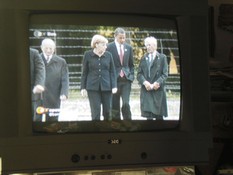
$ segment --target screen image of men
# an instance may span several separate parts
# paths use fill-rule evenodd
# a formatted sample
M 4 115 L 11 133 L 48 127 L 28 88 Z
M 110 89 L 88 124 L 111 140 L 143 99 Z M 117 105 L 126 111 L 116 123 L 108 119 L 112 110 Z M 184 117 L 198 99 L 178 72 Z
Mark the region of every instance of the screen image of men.
M 163 120 L 163 117 L 168 117 L 167 106 L 167 100 L 166 96 L 165 83 L 168 76 L 168 66 L 167 59 L 166 55 L 162 54 L 157 51 L 157 39 L 153 37 L 147 37 L 144 41 L 145 46 L 148 52 L 143 56 L 141 60 L 138 68 L 137 79 L 141 87 L 140 96 L 140 100 L 141 116 L 146 118 L 149 120 L 157 119 L 155 120 Z
M 131 111 L 129 102 L 130 100 L 131 85 L 134 79 L 134 66 L 133 49 L 130 45 L 125 42 L 126 38 L 126 33 L 124 29 L 122 28 L 117 28 L 114 33 L 114 38 L 116 39 L 112 42 L 108 44 L 107 49 L 112 55 L 113 56 L 114 64 L 116 69 L 117 79 L 117 93 L 113 94 L 112 107 L 112 120 L 121 120 L 121 112 L 123 120 L 131 120 Z M 120 106 L 121 104 L 121 98 L 122 100 L 122 106 Z
M 45 84 L 45 90 L 43 96 L 43 106 L 46 108 L 59 109 L 60 107 L 61 101 L 67 100 L 68 96 L 69 84 L 68 67 L 66 62 L 65 59 L 64 59 L 57 55 L 55 53 L 56 46 L 54 41 L 53 40 L 49 38 L 45 38 L 42 42 L 41 47 L 42 52 L 41 54 L 43 61 L 44 59 L 46 73 Z M 50 116 L 48 114 L 46 120 L 51 121 L 56 121 L 58 120 L 58 116 Z

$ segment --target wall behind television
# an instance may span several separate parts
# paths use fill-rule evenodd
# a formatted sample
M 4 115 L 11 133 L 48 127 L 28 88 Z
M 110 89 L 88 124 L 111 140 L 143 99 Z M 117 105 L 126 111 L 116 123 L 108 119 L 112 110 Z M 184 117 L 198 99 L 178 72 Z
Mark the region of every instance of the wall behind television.
M 232 4 L 233 7 L 233 1 L 231 0 L 208 0 L 209 4 L 209 6 L 212 6 L 213 8 L 213 22 L 214 32 L 214 36 L 215 38 L 211 41 L 215 40 L 215 45 L 214 52 L 213 56 L 212 56 L 214 60 L 219 61 L 224 63 L 228 63 L 229 62 L 229 58 L 230 52 L 233 47 L 233 28 L 231 31 L 223 29 L 218 26 L 218 21 L 220 12 L 219 7 L 223 4 Z M 231 10 L 232 11 L 233 13 L 233 10 Z M 232 18 L 231 20 L 233 20 Z

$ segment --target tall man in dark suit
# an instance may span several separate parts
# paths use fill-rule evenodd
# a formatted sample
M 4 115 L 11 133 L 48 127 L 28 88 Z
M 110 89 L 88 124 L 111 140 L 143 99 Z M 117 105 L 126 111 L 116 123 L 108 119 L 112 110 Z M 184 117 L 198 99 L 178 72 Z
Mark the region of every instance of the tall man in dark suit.
M 62 101 L 66 100 L 68 98 L 69 82 L 68 71 L 68 67 L 66 61 L 62 58 L 55 54 L 54 54 L 56 46 L 54 41 L 53 40 L 49 38 L 45 38 L 42 42 L 41 47 L 41 49 L 43 53 L 41 55 L 44 61 L 45 65 L 46 72 L 45 85 L 45 89 L 43 97 L 43 103 L 44 107 L 49 108 L 56 109 L 60 109 L 61 100 Z M 58 120 L 58 116 L 51 116 L 47 115 L 47 120 L 52 121 L 56 121 Z
M 31 93 L 32 102 L 33 120 L 34 121 L 41 121 L 41 116 L 36 114 L 36 109 L 40 104 L 41 106 L 42 94 L 43 90 L 44 92 L 45 78 L 45 66 L 43 61 L 37 49 L 30 48 L 30 69 L 31 85 L 31 89 L 32 95 Z
M 108 51 L 112 54 L 114 61 L 117 77 L 118 75 L 117 82 L 117 93 L 113 95 L 112 106 L 112 119 L 115 120 L 120 120 L 121 118 L 121 113 L 122 111 L 122 116 L 124 120 L 130 120 L 131 118 L 131 113 L 129 101 L 130 99 L 131 85 L 134 79 L 134 65 L 133 50 L 131 46 L 125 42 L 126 36 L 125 30 L 122 28 L 117 28 L 114 33 L 115 38 L 114 42 L 109 43 L 107 47 L 107 51 Z M 122 107 L 120 107 L 120 103 L 122 97 Z

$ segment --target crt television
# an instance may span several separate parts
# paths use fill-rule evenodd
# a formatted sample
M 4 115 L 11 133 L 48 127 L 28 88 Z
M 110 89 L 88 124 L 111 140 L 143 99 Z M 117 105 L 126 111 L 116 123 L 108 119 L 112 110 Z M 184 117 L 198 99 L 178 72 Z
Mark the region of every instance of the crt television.
M 19 3 L 12 0 L 8 1 L 4 0 L 1 4 L 1 69 L 1 79 L 3 83 L 1 87 L 0 146 L 0 153 L 2 165 L 2 173 L 42 172 L 55 171 L 128 168 L 173 165 L 196 165 L 208 163 L 208 150 L 211 146 L 211 130 L 209 100 L 208 58 L 208 22 L 207 1 L 182 0 L 178 2 L 173 0 L 157 1 L 132 1 L 134 0 L 112 2 L 101 0 L 96 4 L 88 0 L 82 1 L 69 1 L 57 0 L 55 5 L 53 1 L 34 1 L 24 0 Z M 139 97 L 139 91 L 140 87 L 135 79 L 131 99 L 131 105 L 133 113 L 131 121 L 91 121 L 87 98 L 80 97 L 80 73 L 82 69 L 82 57 L 84 51 L 90 49 L 90 39 L 95 34 L 102 34 L 110 41 L 114 40 L 112 31 L 117 27 L 122 27 L 126 30 L 127 42 L 133 45 L 135 60 L 135 73 L 140 59 L 145 52 L 143 45 L 143 39 L 147 36 L 155 36 L 158 40 L 158 51 L 163 53 L 167 56 L 169 65 L 169 73 L 166 86 L 169 114 L 163 121 L 148 121 L 140 116 Z M 62 108 L 56 109 L 47 109 L 54 115 L 59 115 L 59 120 L 55 122 L 49 122 L 45 120 L 38 122 L 33 120 L 31 102 L 29 47 L 34 48 L 41 52 L 40 48 L 41 40 L 48 37 L 53 39 L 57 44 L 56 54 L 64 58 L 67 62 L 69 69 L 69 99 L 62 104 Z

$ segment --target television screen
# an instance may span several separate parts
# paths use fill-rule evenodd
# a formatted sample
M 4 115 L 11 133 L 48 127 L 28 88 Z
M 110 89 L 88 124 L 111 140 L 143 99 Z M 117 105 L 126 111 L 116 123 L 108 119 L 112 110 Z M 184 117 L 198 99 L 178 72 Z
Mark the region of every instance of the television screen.
M 129 169 L 160 166 L 179 166 L 203 164 L 209 162 L 209 149 L 211 145 L 211 130 L 209 100 L 208 58 L 207 1 L 179 0 L 148 1 L 135 2 L 131 0 L 123 1 L 115 1 L 101 0 L 94 4 L 89 0 L 70 1 L 56 0 L 56 5 L 51 1 L 34 1 L 24 0 L 18 5 L 12 0 L 2 0 L 1 5 L 1 40 L 0 44 L 1 52 L 0 76 L 3 83 L 0 87 L 1 91 L 0 153 L 2 162 L 2 174 L 69 171 L 84 170 L 120 169 L 124 168 Z M 97 61 L 104 64 L 101 70 L 109 73 L 104 83 L 109 86 L 87 85 L 95 81 L 87 81 L 88 73 L 99 72 Z M 125 90 L 127 94 L 119 101 L 113 100 L 121 90 L 120 83 L 130 85 Z M 121 110 L 121 115 L 117 119 L 116 102 L 120 102 L 120 108 L 124 105 L 126 110 Z M 157 76 L 162 75 L 158 81 L 144 81 L 145 77 Z M 115 40 L 125 41 L 123 46 L 117 43 L 115 53 L 111 50 Z M 108 91 L 101 93 L 102 100 L 92 89 Z M 126 54 L 131 55 L 130 62 L 125 62 Z M 40 71 L 39 80 L 32 75 Z M 153 113 L 156 108 L 163 109 L 163 112 Z M 155 90 L 161 90 L 160 96 L 154 95 Z M 100 100 L 104 101 L 103 108 L 99 108 Z M 124 51 L 123 64 L 121 60 L 121 51 Z M 91 42 L 99 37 L 102 42 Z M 64 89 L 60 88 L 61 82 L 65 82 Z M 164 101 L 153 103 L 161 97 Z M 48 99 L 57 103 L 48 103 Z M 157 64 L 157 69 L 150 69 Z M 125 105 L 128 99 L 129 94 L 129 105 Z M 47 53 L 55 53 L 52 57 Z M 37 60 L 36 65 L 31 58 Z M 148 107 L 152 111 L 144 110 Z M 125 31 L 122 36 L 121 29 Z M 119 4 L 124 4 L 118 9 Z M 157 52 L 152 52 L 157 47 Z M 126 116 L 122 111 L 127 111 Z
M 34 105 L 32 109 L 33 130 L 36 134 L 40 132 L 53 133 L 92 132 L 127 131 L 146 131 L 170 129 L 177 128 L 178 124 L 181 119 L 181 103 L 182 99 L 181 82 L 181 71 L 179 49 L 179 40 L 177 22 L 174 18 L 162 17 L 158 17 L 128 16 L 127 20 L 116 22 L 119 16 L 113 14 L 108 17 L 112 20 L 106 24 L 105 15 L 95 14 L 95 21 L 93 21 L 90 14 L 71 14 L 64 14 L 60 15 L 56 14 L 33 14 L 30 16 L 29 29 L 29 37 L 30 49 L 35 49 L 39 52 L 45 68 L 45 83 L 42 91 L 32 93 L 32 104 Z M 101 110 L 100 120 L 96 120 L 92 118 L 91 103 L 91 99 L 89 95 L 82 95 L 81 91 L 82 87 L 82 78 L 85 68 L 85 52 L 92 50 L 91 43 L 94 35 L 100 35 L 104 37 L 108 40 L 106 52 L 109 51 L 110 43 L 115 41 L 116 37 L 114 33 L 117 28 L 124 29 L 125 44 L 132 46 L 132 59 L 131 63 L 127 63 L 131 70 L 133 78 L 129 81 L 132 86 L 125 89 L 129 95 L 129 99 L 130 119 L 125 118 L 123 103 L 125 104 L 124 96 L 119 79 L 116 62 L 114 62 L 118 92 L 120 97 L 119 102 L 119 117 L 116 121 L 111 116 L 105 120 L 103 113 L 104 106 Z M 142 111 L 143 102 L 148 99 L 141 97 L 145 95 L 141 89 L 145 88 L 140 82 L 138 77 L 140 64 L 144 56 L 147 58 L 147 50 L 144 40 L 148 37 L 153 37 L 157 39 L 157 53 L 165 56 L 166 65 L 161 75 L 157 76 L 156 81 L 160 78 L 164 76 L 163 89 L 165 91 L 163 100 L 158 100 L 160 96 L 155 96 L 154 101 L 149 101 L 148 105 L 157 110 L 163 110 L 167 111 L 162 115 L 162 120 L 143 116 Z M 53 55 L 49 50 L 49 46 L 43 48 L 44 42 L 50 40 L 54 46 L 54 50 Z M 35 85 L 35 71 L 36 63 L 31 68 L 32 90 Z M 113 115 L 114 102 L 116 94 L 111 94 L 112 98 L 111 103 L 111 114 Z M 51 60 L 47 64 L 45 56 L 51 54 Z M 57 58 L 63 60 L 63 66 L 59 64 Z M 151 71 L 156 70 L 158 75 L 161 73 L 154 66 Z M 131 51 L 125 47 L 124 51 L 129 53 Z M 65 96 L 65 100 L 60 98 L 61 94 Z M 155 90 L 149 92 L 152 97 Z M 156 65 L 163 66 L 161 63 L 154 63 Z M 114 61 L 114 53 L 110 52 Z M 94 104 L 94 108 L 99 105 Z M 126 22 L 131 19 L 130 23 Z

